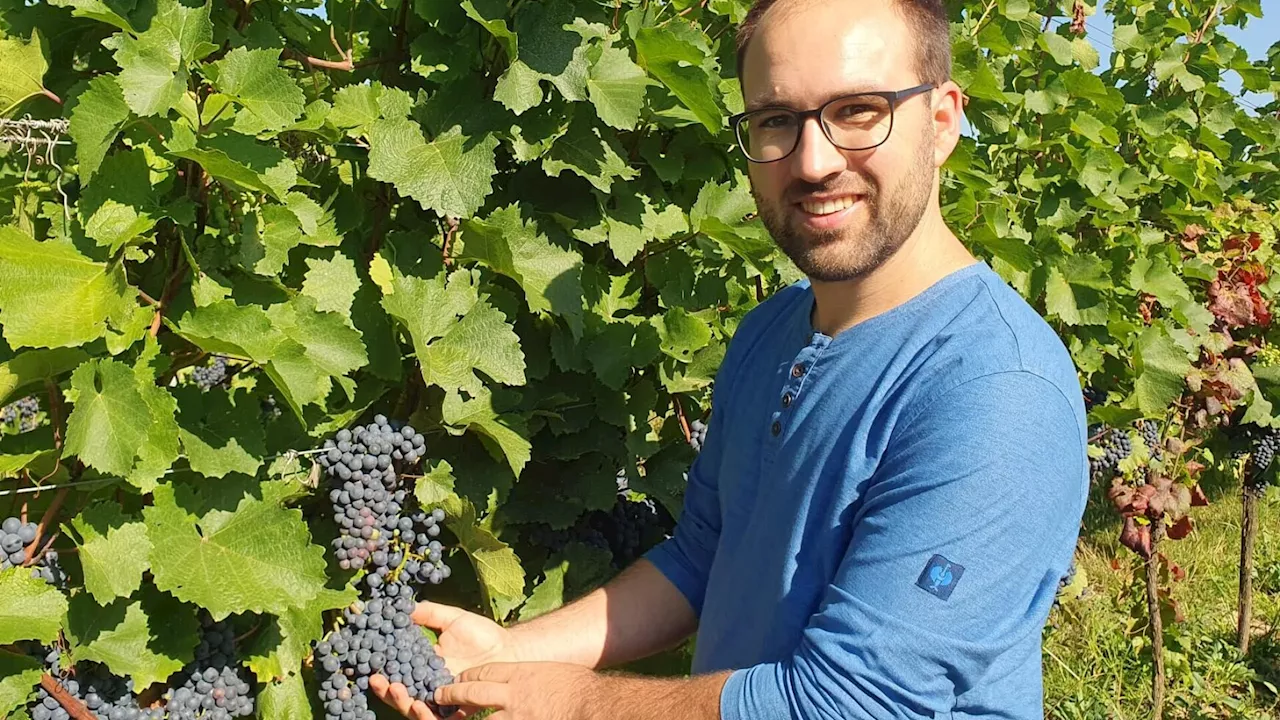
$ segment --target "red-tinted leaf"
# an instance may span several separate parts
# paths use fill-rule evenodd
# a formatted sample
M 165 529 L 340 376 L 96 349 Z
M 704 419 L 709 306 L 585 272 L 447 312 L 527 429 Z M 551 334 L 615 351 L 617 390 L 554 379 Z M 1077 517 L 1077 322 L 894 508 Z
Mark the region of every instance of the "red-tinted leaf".
M 1173 540 L 1180 540 L 1186 537 L 1190 533 L 1193 528 L 1191 519 L 1188 517 L 1183 517 L 1167 529 L 1167 537 Z M 1177 568 L 1176 572 L 1181 572 L 1181 569 L 1176 566 L 1171 564 L 1172 568 Z
M 1120 543 L 1145 559 L 1149 558 L 1151 554 L 1150 527 L 1145 525 L 1140 525 L 1131 517 L 1126 517 L 1119 539 Z
M 1253 324 L 1255 309 L 1248 284 L 1226 280 L 1221 276 L 1211 284 L 1208 291 L 1210 311 L 1220 320 L 1230 327 L 1245 327 Z
M 1208 506 L 1209 502 L 1202 488 L 1198 484 L 1192 488 L 1192 498 L 1191 505 L 1194 507 L 1199 507 Z

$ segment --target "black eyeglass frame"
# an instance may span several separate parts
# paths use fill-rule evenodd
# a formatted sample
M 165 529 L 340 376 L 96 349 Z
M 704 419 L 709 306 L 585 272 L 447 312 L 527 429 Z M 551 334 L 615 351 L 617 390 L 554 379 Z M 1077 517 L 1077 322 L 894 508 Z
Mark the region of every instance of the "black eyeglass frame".
M 876 91 L 855 93 L 834 98 L 815 109 L 800 111 L 780 106 L 768 106 L 730 116 L 728 120 L 733 129 L 739 148 L 751 163 L 766 164 L 783 160 L 793 154 L 802 137 L 808 118 L 816 118 L 825 136 L 835 147 L 848 151 L 856 151 L 872 149 L 885 143 L 891 135 L 893 128 L 894 116 L 899 105 L 909 98 L 937 88 L 936 84 L 932 82 L 897 91 Z M 846 147 L 836 142 L 823 117 L 824 111 L 831 105 L 860 97 L 878 97 L 887 101 L 890 109 L 889 128 L 882 140 L 875 144 L 862 147 Z M 752 158 L 741 135 L 742 121 L 752 114 L 767 110 L 790 112 L 798 118 L 800 122 L 792 148 L 777 158 L 770 160 L 756 160 Z

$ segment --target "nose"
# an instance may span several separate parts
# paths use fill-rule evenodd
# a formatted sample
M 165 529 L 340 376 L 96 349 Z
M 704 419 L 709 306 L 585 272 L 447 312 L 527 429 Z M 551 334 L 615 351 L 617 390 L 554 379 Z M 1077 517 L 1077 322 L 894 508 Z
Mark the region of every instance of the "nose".
M 800 179 L 813 183 L 818 183 L 831 176 L 839 173 L 846 168 L 847 160 L 842 150 L 831 143 L 822 128 L 818 119 L 810 117 L 802 127 L 798 144 L 791 158 L 794 174 Z

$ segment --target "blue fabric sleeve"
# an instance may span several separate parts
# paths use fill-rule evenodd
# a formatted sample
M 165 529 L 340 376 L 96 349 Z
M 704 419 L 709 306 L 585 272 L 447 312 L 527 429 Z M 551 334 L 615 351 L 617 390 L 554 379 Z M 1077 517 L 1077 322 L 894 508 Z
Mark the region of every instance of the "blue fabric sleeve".
M 1074 549 L 1087 492 L 1085 436 L 1074 405 L 1055 385 L 1035 374 L 1019 371 L 993 374 L 969 380 L 918 403 L 921 409 L 898 424 L 855 519 L 850 544 L 816 614 L 812 616 L 793 655 L 780 661 L 734 671 L 722 692 L 721 713 L 725 720 L 913 718 L 947 717 L 958 697 L 988 674 L 995 677 L 1011 655 L 1039 649 L 1040 633 Z M 961 567 L 945 600 L 921 587 L 936 554 Z

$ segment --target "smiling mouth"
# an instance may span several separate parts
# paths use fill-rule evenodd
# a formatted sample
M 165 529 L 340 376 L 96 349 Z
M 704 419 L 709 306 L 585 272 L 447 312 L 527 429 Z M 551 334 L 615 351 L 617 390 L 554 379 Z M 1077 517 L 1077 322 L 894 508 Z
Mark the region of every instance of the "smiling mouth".
M 850 195 L 830 200 L 817 202 L 801 202 L 800 205 L 804 211 L 812 215 L 820 216 L 833 214 L 852 207 L 859 201 L 859 196 Z

